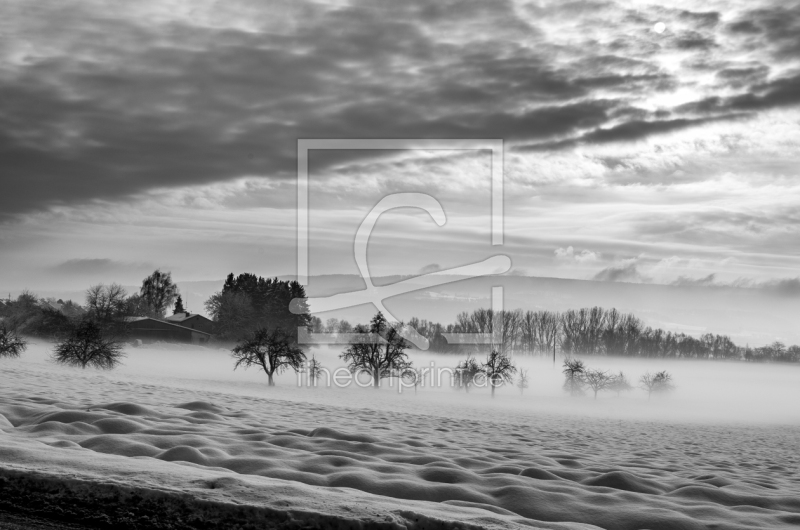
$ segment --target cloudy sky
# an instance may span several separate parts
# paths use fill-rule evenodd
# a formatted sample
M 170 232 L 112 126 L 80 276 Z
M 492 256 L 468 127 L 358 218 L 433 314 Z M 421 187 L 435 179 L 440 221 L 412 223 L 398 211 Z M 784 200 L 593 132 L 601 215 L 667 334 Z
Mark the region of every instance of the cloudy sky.
M 179 281 L 220 279 L 233 270 L 276 276 L 295 272 L 297 138 L 503 139 L 505 143 L 505 245 L 490 246 L 489 155 L 468 151 L 313 152 L 310 163 L 311 274 L 357 273 L 352 253 L 353 234 L 366 214 L 386 193 L 417 190 L 437 197 L 449 218 L 440 228 L 425 214 L 405 209 L 384 215 L 372 237 L 369 256 L 372 274 L 409 274 L 463 265 L 502 252 L 513 259 L 514 274 L 640 283 L 800 287 L 800 4 L 794 1 L 574 1 L 369 1 L 143 0 L 135 2 L 5 0 L 0 12 L 0 289 L 81 288 L 101 281 L 134 284 L 155 267 L 168 268 Z

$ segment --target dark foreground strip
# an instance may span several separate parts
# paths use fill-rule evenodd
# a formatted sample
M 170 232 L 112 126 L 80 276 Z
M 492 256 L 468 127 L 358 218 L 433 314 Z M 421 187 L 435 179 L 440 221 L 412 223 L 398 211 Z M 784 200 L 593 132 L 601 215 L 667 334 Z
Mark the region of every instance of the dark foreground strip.
M 27 515 L 16 513 L 8 513 L 0 511 L 0 530 L 88 530 L 94 528 L 86 526 L 72 524 L 61 521 L 54 521 L 49 519 Z
M 369 522 L 301 511 L 285 512 L 268 507 L 245 505 L 200 499 L 184 493 L 125 486 L 113 483 L 100 483 L 73 478 L 5 469 L 0 468 L 0 513 L 7 513 L 8 526 L 4 527 L 0 517 L 0 529 L 29 528 L 47 530 L 52 528 L 142 530 L 190 530 L 223 529 L 249 530 L 284 529 L 317 529 L 397 528 L 397 524 L 375 518 Z M 450 526 L 437 521 L 426 520 L 420 524 L 411 523 L 408 527 L 435 529 L 443 529 Z M 26 519 L 35 526 L 12 526 L 24 523 Z

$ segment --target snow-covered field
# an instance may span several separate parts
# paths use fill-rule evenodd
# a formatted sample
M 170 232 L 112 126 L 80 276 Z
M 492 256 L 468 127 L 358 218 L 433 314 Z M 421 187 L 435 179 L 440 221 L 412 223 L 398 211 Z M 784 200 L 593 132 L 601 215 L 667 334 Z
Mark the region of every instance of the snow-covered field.
M 606 528 L 610 529 L 795 528 L 800 524 L 800 369 L 795 366 L 772 366 L 731 363 L 588 359 L 589 364 L 601 369 L 624 370 L 632 381 L 646 371 L 669 369 L 679 386 L 673 394 L 648 401 L 643 392 L 572 399 L 561 391 L 561 372 L 545 359 L 515 359 L 530 372 L 531 385 L 522 396 L 517 388 L 502 388 L 493 400 L 486 389 L 467 394 L 448 388 L 403 389 L 299 387 L 293 373 L 277 377 L 277 387 L 268 388 L 263 372 L 235 371 L 226 352 L 198 347 L 164 345 L 127 350 L 125 365 L 112 372 L 68 369 L 47 362 L 48 344 L 33 344 L 20 360 L 0 360 L 0 503 L 23 502 L 78 517 L 93 513 L 104 525 L 137 524 L 142 528 L 238 527 L 243 528 Z M 460 359 L 416 353 L 416 365 L 454 366 Z M 314 354 L 330 369 L 340 367 L 335 350 L 319 349 Z

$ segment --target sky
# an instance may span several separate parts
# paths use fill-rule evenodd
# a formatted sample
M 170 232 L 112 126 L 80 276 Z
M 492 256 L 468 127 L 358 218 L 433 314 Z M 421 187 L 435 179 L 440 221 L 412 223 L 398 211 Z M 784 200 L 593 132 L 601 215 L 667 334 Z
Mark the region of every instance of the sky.
M 502 139 L 504 143 L 504 245 L 490 245 L 490 155 L 484 151 L 313 151 L 310 156 L 310 274 L 358 273 L 353 255 L 353 237 L 362 219 L 386 194 L 411 191 L 433 195 L 446 211 L 447 223 L 440 227 L 421 210 L 403 209 L 384 214 L 371 237 L 368 255 L 371 275 L 410 275 L 461 266 L 502 252 L 513 260 L 511 274 L 609 282 L 774 290 L 800 298 L 800 3 L 789 1 L 562 2 L 461 0 L 332 2 L 231 0 L 109 2 L 96 0 L 5 0 L 0 17 L 0 290 L 82 289 L 99 282 L 133 285 L 158 266 L 180 281 L 217 280 L 234 271 L 271 276 L 296 272 L 297 139 Z

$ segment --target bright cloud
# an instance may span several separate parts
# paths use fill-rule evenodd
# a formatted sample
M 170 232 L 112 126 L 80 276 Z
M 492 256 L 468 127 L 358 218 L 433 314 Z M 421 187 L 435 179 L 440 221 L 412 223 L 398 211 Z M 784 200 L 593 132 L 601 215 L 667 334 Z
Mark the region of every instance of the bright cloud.
M 591 251 L 587 249 L 584 249 L 576 252 L 571 245 L 565 248 L 559 248 L 554 251 L 556 258 L 569 261 L 574 261 L 580 263 L 595 262 L 600 260 L 600 254 Z

